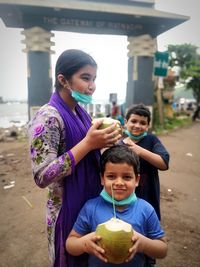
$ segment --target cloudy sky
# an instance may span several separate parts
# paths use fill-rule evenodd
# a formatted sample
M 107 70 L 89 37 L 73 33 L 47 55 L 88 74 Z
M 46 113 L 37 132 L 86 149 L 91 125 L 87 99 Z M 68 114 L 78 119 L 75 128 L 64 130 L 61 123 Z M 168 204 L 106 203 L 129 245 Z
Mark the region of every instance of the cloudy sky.
M 110 93 L 117 92 L 118 94 L 118 99 L 124 100 L 126 92 L 127 70 L 127 37 L 123 36 L 94 35 L 60 32 L 54 32 L 55 36 L 51 39 L 56 43 L 54 48 L 55 53 L 52 57 L 52 64 L 53 74 L 56 60 L 60 53 L 65 49 L 74 48 L 82 49 L 92 55 L 98 63 L 98 76 L 96 81 L 97 89 L 94 96 L 96 100 L 108 100 Z M 25 47 L 20 41 L 25 38 L 21 33 L 22 29 L 14 29 L 5 27 L 1 19 L 0 20 L 0 34 L 1 38 L 0 47 L 0 78 L 1 82 L 0 87 L 0 95 L 5 99 L 27 99 L 27 69 L 26 54 L 21 51 Z M 200 47 L 200 36 L 199 31 L 200 19 L 199 15 L 200 5 L 200 0 L 155 0 L 157 9 L 183 15 L 190 16 L 190 20 L 162 34 L 158 38 L 158 50 L 162 51 L 166 50 L 168 44 L 179 44 L 190 43 L 199 47 Z M 106 50 L 102 49 L 102 47 L 106 47 Z M 117 50 L 121 53 L 116 53 Z

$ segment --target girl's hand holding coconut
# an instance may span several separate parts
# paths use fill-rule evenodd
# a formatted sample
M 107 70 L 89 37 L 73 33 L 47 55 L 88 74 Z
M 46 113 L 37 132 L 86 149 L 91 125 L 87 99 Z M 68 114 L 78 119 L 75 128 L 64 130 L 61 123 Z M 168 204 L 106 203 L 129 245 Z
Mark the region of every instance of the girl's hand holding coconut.
M 71 149 L 72 154 L 74 155 L 74 159 L 76 164 L 88 153 L 93 150 L 98 149 L 108 148 L 113 146 L 122 136 L 122 132 L 120 124 L 117 120 L 109 119 L 109 123 L 104 124 L 104 120 L 103 118 L 95 119 L 92 123 L 92 124 L 85 137 L 75 146 Z
M 87 134 L 85 138 L 88 146 L 92 149 L 102 148 L 109 147 L 113 146 L 122 137 L 122 133 L 121 126 L 119 121 L 108 118 L 99 118 L 93 120 L 92 125 Z

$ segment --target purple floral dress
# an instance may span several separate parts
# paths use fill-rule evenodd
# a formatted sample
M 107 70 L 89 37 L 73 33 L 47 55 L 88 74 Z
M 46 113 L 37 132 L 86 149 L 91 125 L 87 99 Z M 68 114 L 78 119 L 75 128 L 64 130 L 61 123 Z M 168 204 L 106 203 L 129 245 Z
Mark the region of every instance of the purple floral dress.
M 65 134 L 63 121 L 57 110 L 53 107 L 47 104 L 46 103 L 39 111 L 35 117 L 28 126 L 28 130 L 30 145 L 31 160 L 32 164 L 33 175 L 36 183 L 39 187 L 43 188 L 48 187 L 48 194 L 46 220 L 47 226 L 48 242 L 50 259 L 53 265 L 55 257 L 54 245 L 55 241 L 55 229 L 56 221 L 62 205 L 63 185 L 63 178 L 68 175 L 71 174 L 72 160 L 70 156 L 66 151 L 65 142 Z

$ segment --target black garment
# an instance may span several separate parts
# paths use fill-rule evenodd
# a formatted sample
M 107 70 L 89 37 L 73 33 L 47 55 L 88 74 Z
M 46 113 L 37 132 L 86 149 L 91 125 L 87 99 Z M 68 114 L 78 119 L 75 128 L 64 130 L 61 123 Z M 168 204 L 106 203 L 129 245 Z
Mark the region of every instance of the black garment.
M 193 117 L 192 115 L 192 120 L 195 121 L 198 117 L 200 120 L 200 104 L 199 104 L 194 112 Z
M 160 208 L 160 187 L 158 169 L 144 159 L 140 158 L 140 179 L 139 186 L 136 188 L 135 192 L 137 196 L 145 200 L 151 204 L 154 208 L 156 212 L 159 219 L 160 220 L 161 219 Z M 160 155 L 168 167 L 169 159 L 169 154 L 161 142 L 158 138 L 158 137 L 150 133 L 148 133 L 144 138 L 137 142 L 137 145 L 141 147 L 159 155 Z M 124 144 L 122 139 L 119 143 Z
M 144 267 L 155 267 L 156 263 L 156 260 L 151 258 L 147 256 L 145 258 L 145 263 Z

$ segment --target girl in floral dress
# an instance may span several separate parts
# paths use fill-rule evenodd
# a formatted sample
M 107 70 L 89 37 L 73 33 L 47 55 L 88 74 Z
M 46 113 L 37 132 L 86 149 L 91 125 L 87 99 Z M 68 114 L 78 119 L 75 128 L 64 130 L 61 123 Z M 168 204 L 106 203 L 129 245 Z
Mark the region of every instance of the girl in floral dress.
M 95 82 L 97 67 L 96 63 L 92 57 L 83 51 L 74 49 L 70 49 L 63 52 L 57 60 L 55 71 L 55 92 L 53 93 L 49 102 L 40 108 L 33 119 L 29 123 L 28 128 L 28 132 L 30 143 L 30 152 L 34 179 L 36 184 L 41 188 L 48 188 L 47 211 L 46 216 L 48 240 L 49 254 L 52 267 L 80 267 L 87 266 L 87 255 L 83 255 L 79 257 L 70 256 L 65 250 L 65 241 L 71 230 L 77 216 L 84 203 L 89 199 L 95 197 L 100 193 L 101 189 L 99 170 L 99 163 L 100 149 L 104 147 L 110 147 L 121 137 L 119 132 L 115 128 L 115 124 L 105 129 L 97 129 L 103 121 L 97 121 L 91 127 L 91 118 L 84 108 L 78 104 L 78 102 L 87 104 L 91 102 L 95 87 Z

